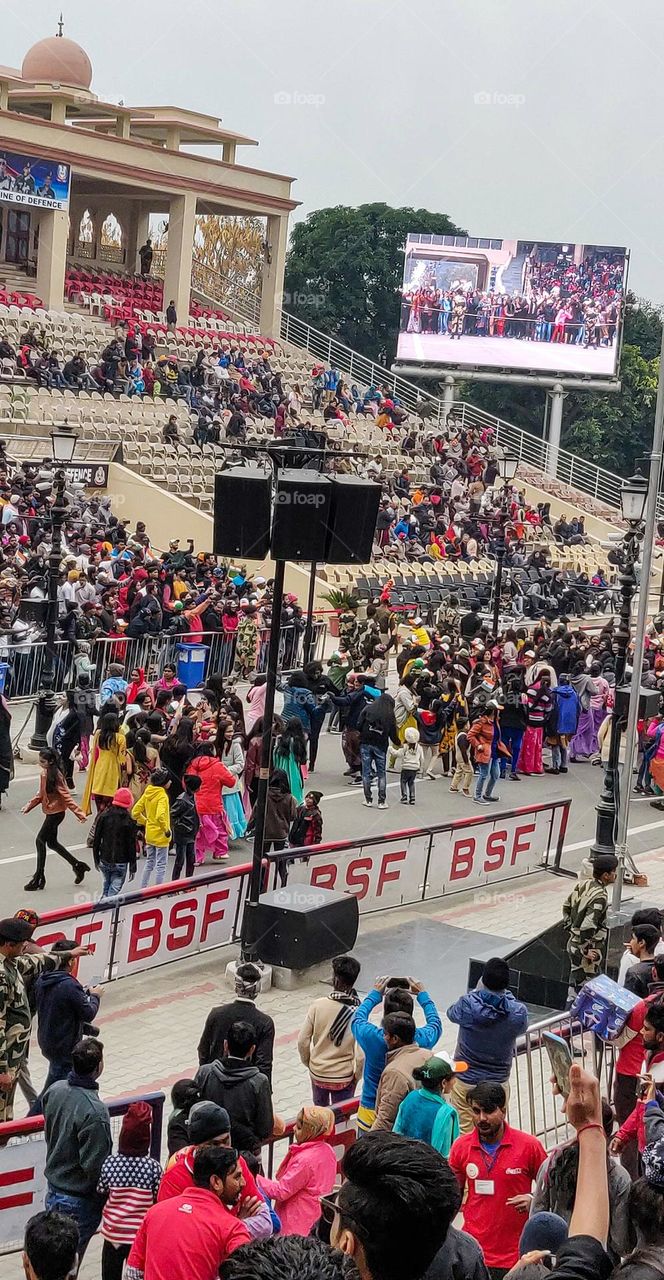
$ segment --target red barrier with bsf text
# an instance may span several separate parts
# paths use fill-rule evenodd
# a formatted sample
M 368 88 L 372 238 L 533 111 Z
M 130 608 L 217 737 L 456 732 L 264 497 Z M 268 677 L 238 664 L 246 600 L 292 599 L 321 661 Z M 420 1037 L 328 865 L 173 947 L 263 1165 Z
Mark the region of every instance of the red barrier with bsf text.
M 341 841 L 287 852 L 294 860 L 287 881 L 353 893 L 358 899 L 361 914 L 439 898 L 469 888 L 495 884 L 559 864 L 571 801 L 566 799 L 495 814 L 491 812 L 426 828 L 413 828 L 357 842 Z M 238 941 L 251 867 L 246 864 L 130 893 L 126 896 L 43 914 L 34 940 L 47 947 L 65 936 L 90 947 L 90 954 L 80 958 L 78 976 L 85 985 L 103 983 Z M 272 884 L 277 869 L 272 865 L 266 878 Z M 284 854 L 271 854 L 266 861 L 273 864 Z

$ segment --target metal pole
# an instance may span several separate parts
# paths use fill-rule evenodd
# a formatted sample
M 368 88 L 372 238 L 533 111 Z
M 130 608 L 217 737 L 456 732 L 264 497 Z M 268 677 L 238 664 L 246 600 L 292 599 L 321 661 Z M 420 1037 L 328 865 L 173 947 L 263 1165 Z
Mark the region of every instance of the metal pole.
M 66 484 L 65 470 L 59 470 L 54 477 L 55 498 L 51 511 L 52 528 L 51 549 L 49 557 L 48 598 L 46 617 L 46 644 L 45 661 L 42 674 L 41 688 L 36 707 L 34 731 L 28 747 L 38 752 L 47 746 L 47 733 L 51 725 L 56 706 L 56 700 L 54 695 L 56 668 L 55 648 L 58 617 L 58 594 L 59 576 L 62 553 L 62 524 L 66 509 L 64 497 Z
M 446 422 L 448 415 L 454 404 L 455 384 L 455 375 L 447 374 L 444 379 L 444 388 L 442 402 L 442 411 L 443 421 Z
M 276 560 L 267 666 L 266 691 L 264 708 L 261 754 L 256 804 L 254 814 L 254 839 L 249 892 L 244 911 L 242 926 L 242 956 L 251 957 L 255 943 L 253 920 L 253 910 L 259 899 L 262 883 L 262 866 L 267 796 L 271 767 L 274 706 L 278 664 L 285 567 L 284 560 Z
M 595 839 L 590 848 L 591 859 L 601 855 L 615 853 L 616 811 L 616 799 L 620 741 L 617 712 L 614 706 L 611 723 L 609 756 L 604 777 L 604 785 L 596 809 L 597 818 Z M 636 587 L 634 564 L 636 553 L 636 534 L 633 529 L 628 537 L 628 561 L 620 577 L 621 587 L 621 603 L 618 629 L 616 633 L 617 647 L 615 673 L 615 689 L 619 688 L 624 680 L 627 650 L 631 633 L 631 603 Z
M 318 567 L 316 562 L 311 562 L 306 622 L 303 641 L 303 665 L 311 661 L 312 655 L 313 617 L 315 593 L 316 589 L 316 578 Z
M 506 549 L 504 533 L 504 528 L 501 532 L 500 539 L 496 546 L 496 571 L 493 606 L 492 635 L 497 639 L 499 632 L 499 618 L 503 570 L 503 565 Z
M 546 393 L 550 399 L 550 405 L 548 429 L 548 445 L 547 450 L 546 473 L 556 478 L 557 476 L 562 424 L 563 404 L 565 392 L 561 383 L 555 383 L 553 389 Z
M 620 781 L 620 798 L 617 829 L 617 851 L 620 861 L 617 878 L 613 886 L 612 909 L 617 912 L 620 908 L 626 861 L 629 857 L 628 848 L 628 830 L 636 734 L 641 686 L 641 677 L 645 645 L 645 635 L 650 593 L 650 578 L 656 527 L 664 442 L 664 329 L 660 355 L 659 377 L 646 506 L 639 599 L 636 624 L 631 686 L 626 734 L 625 758 Z M 661 580 L 664 586 L 664 567 Z

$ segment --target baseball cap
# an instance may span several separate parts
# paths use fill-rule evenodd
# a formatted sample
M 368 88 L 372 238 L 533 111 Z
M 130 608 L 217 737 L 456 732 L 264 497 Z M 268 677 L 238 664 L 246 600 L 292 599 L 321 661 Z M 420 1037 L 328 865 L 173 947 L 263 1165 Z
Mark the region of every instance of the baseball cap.
M 455 1075 L 468 1071 L 468 1064 L 464 1061 L 452 1059 L 446 1052 L 442 1051 L 429 1058 L 419 1070 L 419 1077 L 426 1082 L 437 1083 L 450 1079 Z

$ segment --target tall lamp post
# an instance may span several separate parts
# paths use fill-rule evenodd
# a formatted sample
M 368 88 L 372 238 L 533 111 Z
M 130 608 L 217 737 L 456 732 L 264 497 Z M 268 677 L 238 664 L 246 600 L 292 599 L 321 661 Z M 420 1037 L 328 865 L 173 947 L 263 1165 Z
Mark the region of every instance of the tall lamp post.
M 52 531 L 48 575 L 48 589 L 46 619 L 46 645 L 40 692 L 37 700 L 34 731 L 29 745 L 32 750 L 39 751 L 47 746 L 46 736 L 52 722 L 57 703 L 54 695 L 56 672 L 56 657 L 55 650 L 58 615 L 58 591 L 60 567 L 62 555 L 62 526 L 66 511 L 65 490 L 67 481 L 64 467 L 72 462 L 75 452 L 78 436 L 70 429 L 64 427 L 51 433 L 52 457 L 57 469 L 53 478 L 54 501 L 51 509 Z
M 518 466 L 518 458 L 503 452 L 498 461 L 500 476 L 503 482 L 500 499 L 500 532 L 495 543 L 496 565 L 493 605 L 492 633 L 496 638 L 498 634 L 504 560 L 506 552 L 505 529 L 508 513 L 507 507 L 508 487 L 514 480 Z
M 643 534 L 643 523 L 648 493 L 648 480 L 638 473 L 623 483 L 620 496 L 622 516 L 629 526 L 624 541 L 625 559 L 620 579 L 621 598 L 618 629 L 615 634 L 616 647 L 615 688 L 616 692 L 624 682 L 627 654 L 631 636 L 631 604 L 637 587 L 635 569 Z M 603 788 L 596 809 L 597 818 L 595 838 L 590 850 L 591 860 L 603 854 L 616 854 L 617 786 L 620 746 L 620 717 L 614 704 L 611 721 L 609 754 Z M 634 672 L 638 687 L 638 674 Z M 648 583 L 642 588 L 647 591 Z

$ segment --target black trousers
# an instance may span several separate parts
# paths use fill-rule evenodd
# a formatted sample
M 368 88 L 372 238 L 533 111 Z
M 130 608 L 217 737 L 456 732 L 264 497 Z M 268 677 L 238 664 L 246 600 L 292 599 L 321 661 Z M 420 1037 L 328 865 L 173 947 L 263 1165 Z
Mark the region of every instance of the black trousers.
M 195 841 L 181 843 L 176 841 L 175 848 L 176 853 L 172 877 L 174 880 L 180 878 L 182 874 L 183 866 L 185 869 L 185 876 L 190 877 L 193 875 L 195 862 Z
M 637 1077 L 616 1073 L 614 1080 L 614 1105 L 619 1126 L 624 1123 L 635 1107 L 637 1100 Z M 620 1162 L 634 1180 L 640 1176 L 638 1144 L 633 1137 L 625 1146 L 620 1155 Z
M 74 868 L 78 865 L 78 861 L 58 840 L 58 830 L 65 816 L 65 812 L 51 814 L 47 814 L 43 823 L 36 837 L 37 863 L 37 874 L 44 874 L 47 848 L 54 851 Z
M 122 1280 L 123 1266 L 130 1253 L 131 1246 L 126 1244 L 115 1246 L 105 1240 L 102 1248 L 101 1270 L 102 1280 Z

